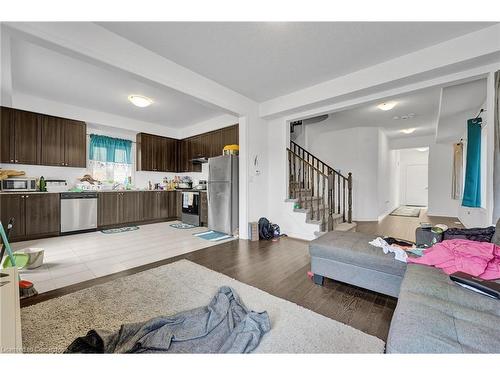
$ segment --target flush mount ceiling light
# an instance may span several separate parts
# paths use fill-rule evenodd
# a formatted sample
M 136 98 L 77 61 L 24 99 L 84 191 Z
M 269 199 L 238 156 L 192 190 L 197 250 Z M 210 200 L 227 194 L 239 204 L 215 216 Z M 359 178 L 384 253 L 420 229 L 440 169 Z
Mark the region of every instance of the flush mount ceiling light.
M 417 128 L 409 128 L 407 129 L 403 129 L 399 131 L 403 133 L 405 134 L 409 134 L 413 133 L 416 129 Z
M 428 150 L 428 147 L 421 147 L 423 148 L 418 148 L 416 149 L 417 151 L 424 152 Z
M 390 102 L 385 102 L 378 105 L 377 104 L 377 108 L 381 110 L 386 111 L 393 109 L 397 104 L 397 102 L 392 101 Z
M 405 115 L 395 116 L 394 115 L 393 120 L 407 120 L 415 117 L 417 115 L 414 113 L 410 113 Z
M 141 95 L 129 95 L 128 98 L 129 101 L 133 104 L 138 107 L 146 107 L 152 104 L 153 103 L 152 99 L 149 98 Z

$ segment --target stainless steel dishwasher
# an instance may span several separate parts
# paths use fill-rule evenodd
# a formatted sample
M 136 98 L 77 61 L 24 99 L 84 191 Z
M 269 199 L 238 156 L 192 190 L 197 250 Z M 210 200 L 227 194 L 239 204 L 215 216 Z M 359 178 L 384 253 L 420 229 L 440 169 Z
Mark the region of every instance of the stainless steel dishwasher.
M 97 213 L 98 199 L 97 192 L 67 192 L 60 194 L 61 224 L 61 233 L 75 232 L 89 230 L 97 228 Z

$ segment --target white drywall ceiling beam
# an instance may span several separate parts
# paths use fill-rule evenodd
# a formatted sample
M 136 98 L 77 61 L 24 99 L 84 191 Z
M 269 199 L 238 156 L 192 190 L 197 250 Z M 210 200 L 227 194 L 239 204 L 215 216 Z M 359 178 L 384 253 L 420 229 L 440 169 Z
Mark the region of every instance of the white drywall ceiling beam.
M 61 50 L 123 71 L 157 84 L 168 87 L 193 97 L 198 100 L 235 115 L 248 113 L 249 109 L 257 107 L 257 103 L 244 96 L 165 58 L 98 25 L 90 22 L 9 22 L 4 24 L 12 30 L 22 34 L 40 44 Z
M 493 57 L 495 59 L 500 52 L 500 24 L 499 24 L 429 47 L 420 50 L 316 85 L 261 103 L 259 107 L 259 112 L 262 117 L 271 118 L 288 114 L 294 111 L 303 110 L 314 105 L 319 106 L 348 94 L 359 92 L 363 96 L 363 90 L 367 90 L 377 88 L 381 91 L 393 88 L 397 81 L 428 74 L 444 75 L 443 70 L 456 68 L 457 64 L 469 62 L 473 64 L 476 59 L 478 65 L 483 65 Z

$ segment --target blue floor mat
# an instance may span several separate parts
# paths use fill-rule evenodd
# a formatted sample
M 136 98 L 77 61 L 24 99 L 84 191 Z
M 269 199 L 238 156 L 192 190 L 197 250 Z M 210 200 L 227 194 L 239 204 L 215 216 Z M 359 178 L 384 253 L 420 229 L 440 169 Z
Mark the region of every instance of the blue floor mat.
M 219 241 L 225 239 L 232 238 L 232 236 L 227 234 L 215 231 L 205 231 L 207 232 L 196 233 L 192 235 L 196 236 L 205 240 L 214 241 Z

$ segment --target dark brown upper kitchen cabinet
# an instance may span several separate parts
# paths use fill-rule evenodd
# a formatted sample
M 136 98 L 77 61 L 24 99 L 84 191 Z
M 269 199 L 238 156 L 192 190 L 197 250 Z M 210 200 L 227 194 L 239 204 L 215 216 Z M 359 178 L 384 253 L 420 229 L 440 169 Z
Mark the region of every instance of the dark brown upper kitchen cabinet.
M 166 160 L 166 171 L 173 172 L 177 172 L 178 170 L 178 160 L 179 148 L 179 144 L 178 140 L 170 138 L 165 138 L 166 145 L 166 150 L 165 154 Z
M 13 130 L 13 112 L 11 108 L 5 107 L 0 107 L 0 161 L 3 163 L 14 163 Z
M 42 121 L 41 130 L 43 140 L 41 150 L 41 165 L 58 166 L 65 166 L 64 145 L 64 120 L 61 118 L 52 117 L 48 116 L 44 116 Z
M 5 107 L 1 107 L 1 131 L 0 152 L 1 162 L 36 165 L 86 167 L 86 126 L 84 122 L 61 118 Z
M 178 148 L 176 139 L 157 136 L 143 133 L 138 133 L 136 140 L 137 166 L 137 170 L 146 171 L 173 172 L 177 172 L 177 160 Z
M 86 123 L 80 121 L 64 119 L 64 157 L 65 166 L 72 167 L 78 167 L 85 168 L 87 159 L 86 154 L 87 149 Z M 41 140 L 44 140 L 43 136 Z
M 49 116 L 43 116 L 41 127 L 41 165 L 48 165 L 57 166 L 80 167 L 84 168 L 86 165 L 86 125 L 84 122 Z
M 34 194 L 24 193 L 22 194 L 6 194 L 0 195 L 0 219 L 4 226 L 9 222 L 10 218 L 14 218 L 15 222 L 12 230 L 9 238 L 13 241 L 30 239 L 53 235 L 57 235 L 60 230 L 60 201 L 59 194 L 44 193 Z
M 1 161 L 5 163 L 34 164 L 39 164 L 40 156 L 40 127 L 42 115 L 35 113 L 3 107 L 0 114 L 2 118 L 1 123 L 1 134 L 2 138 L 1 143 Z

